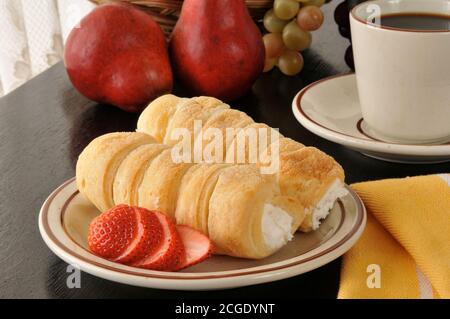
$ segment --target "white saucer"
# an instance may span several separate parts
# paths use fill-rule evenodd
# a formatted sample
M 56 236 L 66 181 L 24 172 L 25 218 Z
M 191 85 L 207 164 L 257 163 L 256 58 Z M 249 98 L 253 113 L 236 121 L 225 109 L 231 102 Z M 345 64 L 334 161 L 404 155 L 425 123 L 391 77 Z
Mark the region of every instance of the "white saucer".
M 416 145 L 398 144 L 385 141 L 372 132 L 367 126 L 362 117 L 357 90 L 355 74 L 344 74 L 323 79 L 311 84 L 298 93 L 292 103 L 293 112 L 298 121 L 308 130 L 326 139 L 348 147 L 371 157 L 393 162 L 410 163 L 436 163 L 450 161 L 450 143 L 437 145 Z
M 347 186 L 349 194 L 337 202 L 329 215 L 323 222 L 318 230 L 308 233 L 297 233 L 292 241 L 275 254 L 261 260 L 249 260 L 223 256 L 214 256 L 199 264 L 179 272 L 165 272 L 148 270 L 121 265 L 95 256 L 89 251 L 87 243 L 87 233 L 90 221 L 101 213 L 83 196 L 79 193 L 74 177 L 54 191 L 43 204 L 39 217 L 39 229 L 44 241 L 53 252 L 65 261 L 90 274 L 113 281 L 142 287 L 183 290 L 208 290 L 232 288 L 270 282 L 298 275 L 315 269 L 341 256 L 354 245 L 363 232 L 366 222 L 366 211 L 361 200 L 353 190 Z

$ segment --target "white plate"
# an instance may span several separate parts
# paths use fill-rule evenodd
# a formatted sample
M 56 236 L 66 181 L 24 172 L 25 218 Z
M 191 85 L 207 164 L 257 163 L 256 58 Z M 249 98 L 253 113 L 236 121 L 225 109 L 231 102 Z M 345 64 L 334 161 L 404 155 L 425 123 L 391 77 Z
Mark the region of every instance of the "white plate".
M 368 128 L 362 117 L 357 90 L 355 74 L 345 74 L 322 79 L 306 87 L 297 94 L 292 103 L 293 112 L 298 121 L 308 130 L 326 139 L 343 145 L 375 158 L 389 161 L 407 163 L 433 163 L 450 161 L 450 143 L 438 145 L 417 145 L 397 144 L 384 141 Z
M 74 177 L 62 185 L 51 194 L 42 206 L 39 217 L 39 228 L 44 241 L 52 251 L 67 263 L 78 266 L 82 270 L 93 275 L 110 280 L 131 285 L 164 289 L 187 290 L 208 290 L 232 288 L 274 281 L 298 275 L 319 267 L 337 258 L 346 252 L 359 238 L 365 226 L 366 220 L 366 211 L 359 197 L 348 187 L 350 193 L 335 205 L 331 213 L 317 231 L 307 234 L 296 234 L 295 239 L 274 255 L 259 261 L 241 259 L 224 256 L 214 256 L 200 264 L 177 273 L 153 271 L 130 267 L 108 261 L 91 254 L 88 250 L 86 241 L 88 226 L 91 220 L 100 213 L 77 189 Z

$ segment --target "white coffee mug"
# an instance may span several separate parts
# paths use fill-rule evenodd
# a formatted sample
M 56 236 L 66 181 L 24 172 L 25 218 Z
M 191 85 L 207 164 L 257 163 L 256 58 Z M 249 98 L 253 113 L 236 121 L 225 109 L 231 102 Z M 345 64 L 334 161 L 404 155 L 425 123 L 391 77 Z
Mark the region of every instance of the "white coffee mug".
M 450 30 L 432 30 L 426 31 L 392 28 L 379 25 L 379 16 L 401 13 L 428 13 L 444 15 L 450 15 L 450 0 L 377 0 L 361 3 L 350 12 L 352 42 L 358 90 L 364 120 L 375 134 L 388 141 L 413 144 L 425 144 L 450 140 Z

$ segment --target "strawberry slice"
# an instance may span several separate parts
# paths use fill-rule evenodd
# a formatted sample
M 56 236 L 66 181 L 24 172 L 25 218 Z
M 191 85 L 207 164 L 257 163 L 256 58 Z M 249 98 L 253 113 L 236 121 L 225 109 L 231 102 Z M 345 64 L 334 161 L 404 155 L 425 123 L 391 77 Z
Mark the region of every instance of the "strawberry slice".
M 156 250 L 148 254 L 142 259 L 136 262 L 132 263 L 132 266 L 154 270 L 168 271 L 172 271 L 179 268 L 179 266 L 185 262 L 185 253 L 183 244 L 175 226 L 170 219 L 170 218 L 159 212 L 153 212 L 157 217 L 162 226 L 163 232 L 163 242 Z
M 119 205 L 105 212 L 94 219 L 89 226 L 88 235 L 88 244 L 91 251 L 98 256 L 111 260 L 115 260 L 125 254 L 128 248 L 139 236 L 139 232 L 137 219 L 137 215 L 134 209 L 125 205 Z
M 211 254 L 213 250 L 213 246 L 209 238 L 202 233 L 190 227 L 183 225 L 177 225 L 176 227 L 183 243 L 186 253 L 186 257 L 183 263 L 179 264 L 176 270 L 180 270 L 192 266 L 201 262 L 208 258 Z
M 144 208 L 137 207 L 133 207 L 137 217 L 138 229 L 138 233 L 135 239 L 121 255 L 112 261 L 124 264 L 130 264 L 141 259 L 157 250 L 163 244 L 163 228 L 156 214 Z
M 88 234 L 88 242 L 90 250 L 96 255 L 115 262 L 153 270 L 170 271 L 180 270 L 201 262 L 211 255 L 213 248 L 212 244 L 208 237 L 197 231 L 187 226 L 175 226 L 169 217 L 161 213 L 147 210 L 143 208 L 118 205 L 95 218 L 90 224 Z

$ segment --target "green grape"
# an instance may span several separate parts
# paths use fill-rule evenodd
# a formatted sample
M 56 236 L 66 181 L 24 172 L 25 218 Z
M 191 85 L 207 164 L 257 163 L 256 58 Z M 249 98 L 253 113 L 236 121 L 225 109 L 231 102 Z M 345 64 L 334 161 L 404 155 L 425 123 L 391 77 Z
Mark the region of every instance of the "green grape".
M 265 46 L 266 58 L 278 58 L 281 54 L 285 48 L 284 43 L 282 37 L 280 33 L 269 33 L 263 36 L 263 41 Z
M 275 0 L 274 3 L 274 12 L 277 17 L 281 19 L 288 20 L 294 18 L 298 12 L 300 7 L 299 3 L 294 0 Z
M 323 22 L 324 18 L 322 11 L 319 7 L 313 6 L 312 5 L 301 8 L 297 16 L 297 23 L 300 28 L 307 31 L 312 31 L 316 30 L 320 28 Z
M 309 0 L 304 3 L 305 6 L 312 6 L 321 7 L 325 2 L 325 0 Z
M 285 50 L 280 57 L 278 61 L 278 66 L 281 72 L 286 75 L 291 76 L 298 74 L 302 69 L 304 65 L 304 61 L 302 56 L 299 52 L 292 50 Z
M 298 51 L 302 51 L 310 47 L 312 41 L 312 37 L 310 33 L 300 28 L 295 20 L 286 25 L 282 34 L 283 40 L 287 48 Z
M 280 19 L 275 15 L 273 10 L 269 10 L 265 15 L 263 21 L 265 27 L 267 31 L 272 32 L 281 32 L 288 22 L 281 19 Z
M 277 58 L 266 58 L 263 72 L 268 72 L 273 69 L 277 62 Z

